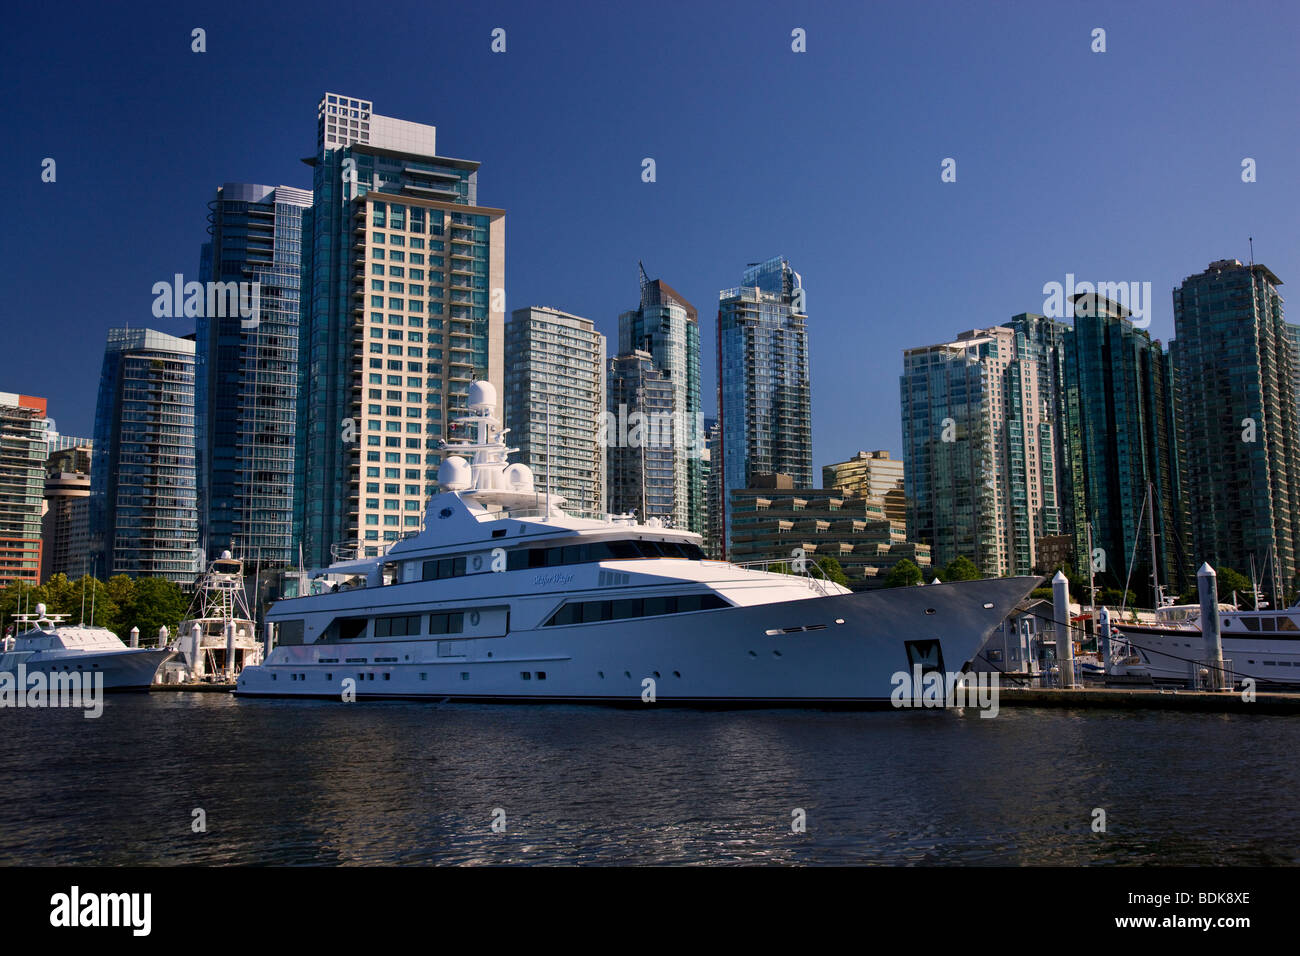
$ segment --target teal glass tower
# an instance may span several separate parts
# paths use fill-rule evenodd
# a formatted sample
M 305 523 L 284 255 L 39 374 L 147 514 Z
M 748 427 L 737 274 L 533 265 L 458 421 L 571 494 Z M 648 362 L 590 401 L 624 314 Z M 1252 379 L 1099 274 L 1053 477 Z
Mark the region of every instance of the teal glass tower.
M 1300 441 L 1291 338 L 1284 317 L 1279 278 L 1266 266 L 1229 259 L 1212 262 L 1205 271 L 1188 277 L 1173 294 L 1176 328 L 1173 352 L 1183 425 L 1192 531 L 1197 560 L 1248 573 L 1253 563 L 1263 581 L 1278 583 L 1280 592 L 1294 589 L 1300 549 Z
M 200 281 L 258 283 L 257 315 L 248 320 L 237 314 L 218 316 L 200 315 L 197 320 L 195 375 L 196 448 L 200 542 L 210 560 L 227 548 L 249 561 L 272 567 L 287 567 L 297 562 L 292 532 L 295 429 L 299 380 L 298 358 L 302 217 L 311 204 L 311 193 L 302 189 L 227 182 L 209 204 L 209 242 L 202 247 Z
M 640 267 L 640 307 L 620 315 L 618 355 L 623 356 L 639 351 L 650 354 L 655 367 L 669 383 L 673 392 L 673 505 L 671 515 L 665 519 L 673 526 L 704 534 L 706 509 L 702 476 L 703 423 L 700 402 L 700 342 L 697 310 L 686 299 L 660 279 L 650 280 Z
M 313 205 L 303 216 L 302 291 L 299 354 L 300 383 L 295 451 L 294 532 L 306 563 L 319 566 L 339 557 L 379 554 L 401 537 L 420 530 L 452 419 L 466 410 L 468 385 L 485 378 L 503 395 L 504 273 L 504 210 L 477 205 L 479 163 L 437 155 L 435 127 L 375 114 L 370 101 L 329 93 L 317 107 L 317 152 L 308 162 L 313 168 Z
M 740 287 L 719 292 L 718 353 L 720 460 L 711 464 L 720 474 L 721 534 L 727 546 L 731 541 L 730 502 L 732 490 L 751 488 L 756 474 L 789 474 L 796 489 L 813 488 L 810 387 L 807 317 L 801 277 L 782 256 L 751 265 L 743 273 Z
M 1066 465 L 1061 476 L 1073 512 L 1070 525 L 1075 531 L 1075 574 L 1085 575 L 1091 562 L 1098 586 L 1122 588 L 1127 580 L 1143 606 L 1154 607 L 1150 535 L 1154 513 L 1156 581 L 1178 593 L 1194 585 L 1172 363 L 1160 342 L 1132 324 L 1127 308 L 1102 297 L 1080 296 L 1075 299 L 1073 328 L 1064 336 Z M 1086 551 L 1089 527 L 1093 552 Z M 1149 490 L 1152 509 L 1144 514 Z
M 150 329 L 113 329 L 108 332 L 96 409 L 90 508 L 91 573 L 104 580 L 118 573 L 136 577 L 162 577 L 189 585 L 200 568 L 198 537 L 194 418 L 194 338 L 180 338 Z

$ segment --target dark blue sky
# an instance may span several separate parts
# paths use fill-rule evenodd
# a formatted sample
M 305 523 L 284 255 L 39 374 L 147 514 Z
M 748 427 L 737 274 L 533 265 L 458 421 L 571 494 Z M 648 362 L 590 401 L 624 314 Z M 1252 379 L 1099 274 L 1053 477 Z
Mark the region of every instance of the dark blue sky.
M 593 318 L 607 336 L 637 299 L 637 260 L 689 298 L 701 312 L 706 415 L 714 413 L 716 293 L 738 283 L 745 263 L 784 253 L 805 278 L 811 341 L 816 466 L 869 447 L 899 450 L 898 387 L 902 350 L 1043 307 L 1043 283 L 1078 279 L 1153 283 L 1152 334 L 1166 340 L 1173 334 L 1170 289 L 1215 258 L 1256 256 L 1287 282 L 1300 281 L 1297 8 L 1293 3 L 731 3 L 225 3 L 25 6 L 11 13 L 0 47 L 5 67 L 5 181 L 13 183 L 2 236 L 4 359 L 0 390 L 47 396 L 62 433 L 90 435 L 105 329 L 129 323 L 187 334 L 185 321 L 152 319 L 152 283 L 196 273 L 208 199 L 225 180 L 309 186 L 317 101 L 325 90 L 372 99 L 376 113 L 437 125 L 439 153 L 481 161 L 479 201 L 507 209 L 507 308 L 545 303 Z M 490 52 L 492 28 L 507 29 L 507 53 Z M 957 183 L 940 183 L 943 158 L 957 159 Z M 207 53 L 190 52 L 192 28 L 207 30 Z M 57 183 L 41 183 L 42 158 L 57 160 Z M 642 157 L 656 159 L 658 182 L 641 182 Z M 791 29 L 807 30 L 807 53 L 791 52 Z M 1241 182 L 1242 158 L 1257 160 L 1258 182 Z M 1106 53 L 1090 52 L 1093 28 L 1106 29 Z

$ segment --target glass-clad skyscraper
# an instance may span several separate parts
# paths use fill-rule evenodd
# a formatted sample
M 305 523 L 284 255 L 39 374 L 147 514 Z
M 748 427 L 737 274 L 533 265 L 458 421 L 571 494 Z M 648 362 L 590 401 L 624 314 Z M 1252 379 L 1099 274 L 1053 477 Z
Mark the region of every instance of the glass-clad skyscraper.
M 1085 575 L 1090 562 L 1106 586 L 1121 588 L 1127 580 L 1145 606 L 1151 606 L 1151 512 L 1144 513 L 1150 486 L 1155 525 L 1158 582 L 1178 593 L 1194 584 L 1177 423 L 1172 364 L 1160 343 L 1130 322 L 1128 309 L 1109 300 L 1088 295 L 1076 297 L 1073 328 L 1063 338 L 1065 382 L 1065 441 L 1068 451 L 1061 484 L 1070 486 L 1071 526 L 1075 528 L 1075 574 Z M 1086 551 L 1090 525 L 1094 560 Z
M 635 514 L 640 522 L 653 518 L 672 523 L 678 513 L 678 473 L 673 430 L 680 417 L 675 414 L 676 391 L 671 380 L 661 370 L 650 353 L 637 350 L 609 359 L 607 378 L 607 405 L 613 424 L 607 437 L 607 507 L 612 514 Z
M 119 573 L 135 577 L 163 577 L 189 585 L 199 567 L 194 414 L 194 341 L 153 330 L 121 328 L 108 333 L 96 407 L 90 514 L 91 573 L 103 579 Z
M 565 511 L 590 517 L 605 512 L 605 459 L 600 439 L 606 400 L 605 372 L 606 350 L 605 337 L 595 331 L 593 321 L 548 307 L 535 306 L 514 311 L 505 326 L 505 426 L 510 429 L 507 441 L 520 450 L 510 459 L 530 466 L 537 485 L 565 498 Z
M 960 555 L 972 560 L 985 575 L 1030 574 L 1036 566 L 1038 540 L 1060 533 L 1055 488 L 1054 440 L 1049 398 L 1041 394 L 1039 368 L 1024 335 L 1006 327 L 965 331 L 954 341 L 906 350 L 900 386 L 909 539 L 931 545 L 935 565 L 944 565 Z
M 1262 580 L 1271 581 L 1276 561 L 1276 578 L 1285 590 L 1294 586 L 1300 552 L 1300 441 L 1291 341 L 1278 288 L 1282 282 L 1267 266 L 1230 259 L 1212 262 L 1205 271 L 1188 277 L 1173 293 L 1176 329 L 1173 353 L 1183 424 L 1188 494 L 1196 560 L 1248 573 L 1253 560 Z
M 720 291 L 718 325 L 719 420 L 722 455 L 711 466 L 721 474 L 722 535 L 729 544 L 732 526 L 727 513 L 731 490 L 753 487 L 754 475 L 779 473 L 791 476 L 795 488 L 813 488 L 809 359 L 806 310 L 801 277 L 782 256 L 746 268 L 739 288 Z
M 674 501 L 671 515 L 666 517 L 672 526 L 703 534 L 706 513 L 701 461 L 704 437 L 700 397 L 700 342 L 697 310 L 686 299 L 660 279 L 649 280 L 642 266 L 640 270 L 640 302 L 637 309 L 623 313 L 619 320 L 619 356 L 625 356 L 637 351 L 648 353 L 657 369 L 669 383 L 673 391 L 676 426 L 674 430 L 673 469 Z
M 228 548 L 249 560 L 280 568 L 297 562 L 296 545 L 292 537 L 295 426 L 297 409 L 302 215 L 311 204 L 311 192 L 293 187 L 226 183 L 209 204 L 209 241 L 202 248 L 200 281 L 257 284 L 255 317 L 199 315 L 196 336 L 196 416 L 200 541 L 210 559 Z
M 477 162 L 436 155 L 435 127 L 374 114 L 369 101 L 330 93 L 318 105 L 312 208 L 303 213 L 302 317 L 299 342 L 300 389 L 297 429 L 294 529 L 308 563 L 319 566 L 340 555 L 376 555 L 399 538 L 422 528 L 424 506 L 434 487 L 451 418 L 465 412 L 468 387 L 475 379 L 487 379 L 503 395 L 504 267 L 504 210 L 477 205 Z

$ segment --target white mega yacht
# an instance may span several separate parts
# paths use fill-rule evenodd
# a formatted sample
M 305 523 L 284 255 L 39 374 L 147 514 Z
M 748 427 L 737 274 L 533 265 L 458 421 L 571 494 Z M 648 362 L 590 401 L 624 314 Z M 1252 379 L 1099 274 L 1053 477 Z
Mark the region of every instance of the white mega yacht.
M 314 576 L 312 593 L 279 601 L 269 611 L 264 663 L 243 668 L 234 693 L 247 697 L 406 698 L 477 701 L 662 702 L 693 704 L 879 704 L 889 701 L 897 672 L 961 672 L 1009 611 L 1039 583 L 1039 577 L 1016 577 L 857 593 L 811 576 L 772 573 L 704 559 L 699 535 L 622 515 L 589 520 L 564 514 L 562 500 L 535 486 L 528 466 L 508 463 L 492 385 L 476 381 L 469 390 L 470 414 L 458 421 L 476 430 L 476 440 L 452 443 L 438 473 L 441 492 L 429 499 L 423 531 L 398 541 L 382 556 L 331 565 Z

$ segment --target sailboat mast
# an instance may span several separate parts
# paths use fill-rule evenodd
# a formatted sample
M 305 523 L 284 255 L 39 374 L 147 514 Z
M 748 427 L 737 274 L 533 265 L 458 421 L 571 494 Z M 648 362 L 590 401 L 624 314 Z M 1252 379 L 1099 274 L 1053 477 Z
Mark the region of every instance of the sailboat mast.
M 1163 605 L 1163 595 L 1158 572 L 1153 489 L 1152 482 L 1147 482 L 1147 499 L 1150 517 L 1149 535 L 1152 567 L 1151 572 L 1155 609 L 1159 610 Z
M 1096 605 L 1095 594 L 1094 570 L 1092 537 L 1091 526 L 1092 522 L 1089 519 L 1086 523 L 1087 549 L 1087 553 L 1086 557 L 1088 568 L 1089 583 L 1088 585 L 1090 606 L 1095 609 Z

